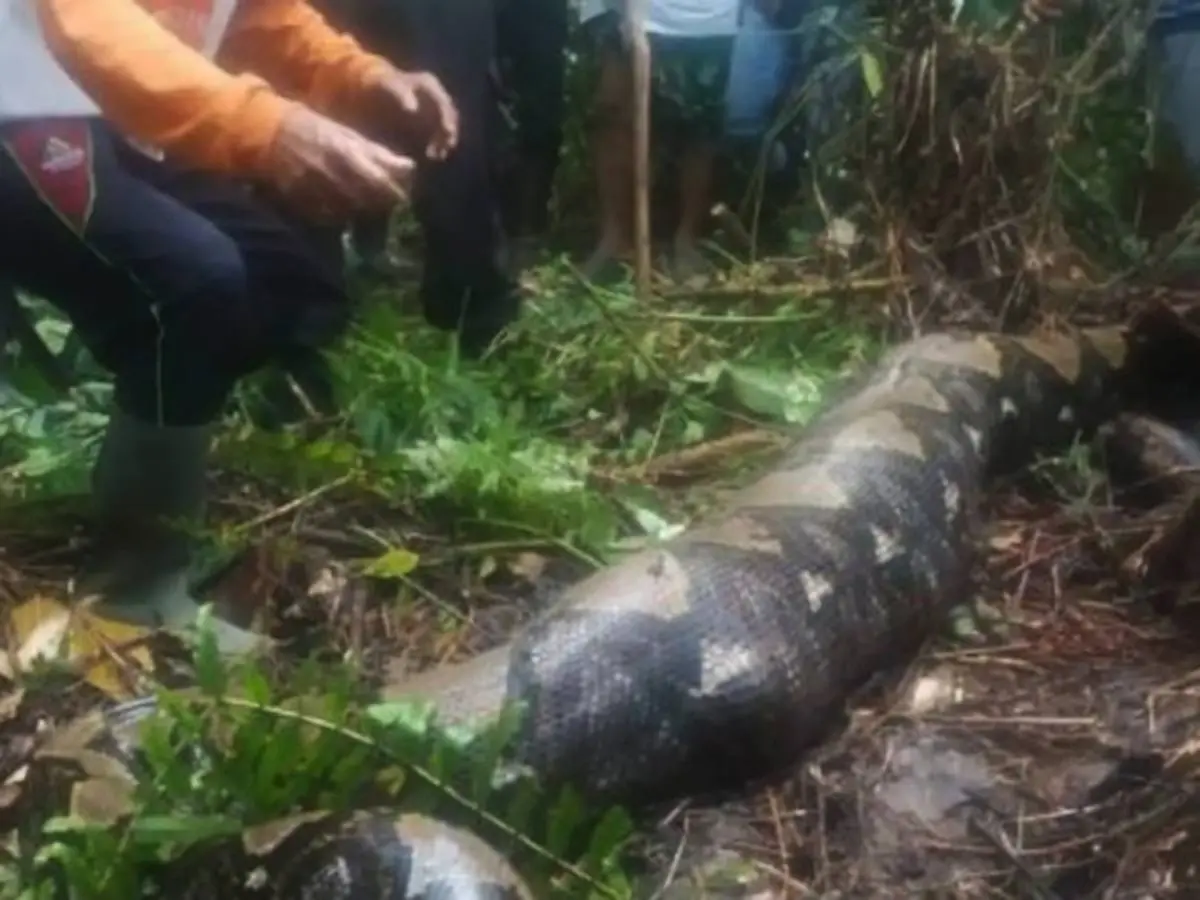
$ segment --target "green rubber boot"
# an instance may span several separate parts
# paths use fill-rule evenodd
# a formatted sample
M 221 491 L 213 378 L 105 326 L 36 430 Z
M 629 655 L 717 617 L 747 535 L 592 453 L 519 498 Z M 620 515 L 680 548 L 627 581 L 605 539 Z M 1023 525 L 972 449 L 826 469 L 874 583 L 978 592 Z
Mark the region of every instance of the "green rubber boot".
M 205 476 L 212 431 L 210 427 L 158 427 L 117 412 L 111 417 L 93 474 L 93 485 L 101 537 L 101 569 L 85 579 L 86 591 L 101 596 L 96 612 L 129 622 L 178 631 L 194 626 L 201 605 L 190 594 L 188 577 L 191 560 L 191 538 L 177 526 L 195 525 L 204 516 L 206 493 Z M 242 655 L 265 645 L 267 639 L 211 615 L 212 628 L 223 654 Z

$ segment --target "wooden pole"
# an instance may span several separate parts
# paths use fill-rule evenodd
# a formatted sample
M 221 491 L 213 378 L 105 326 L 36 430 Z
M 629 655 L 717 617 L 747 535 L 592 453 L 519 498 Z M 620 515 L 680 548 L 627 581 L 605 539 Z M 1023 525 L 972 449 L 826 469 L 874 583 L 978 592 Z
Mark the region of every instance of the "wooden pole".
M 650 297 L 652 275 L 649 191 L 650 175 L 650 50 L 645 27 L 645 6 L 648 0 L 627 0 L 628 29 L 631 43 L 633 67 L 632 89 L 633 93 L 633 138 L 635 281 L 637 298 L 644 301 Z

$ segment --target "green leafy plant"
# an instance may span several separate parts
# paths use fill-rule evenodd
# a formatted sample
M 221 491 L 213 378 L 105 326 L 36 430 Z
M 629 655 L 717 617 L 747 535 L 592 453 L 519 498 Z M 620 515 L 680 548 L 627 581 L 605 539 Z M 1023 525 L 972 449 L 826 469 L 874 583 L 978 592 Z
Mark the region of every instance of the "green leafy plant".
M 31 899 L 46 896 L 53 871 L 81 898 L 112 900 L 140 895 L 148 876 L 185 850 L 203 842 L 234 839 L 243 828 L 305 810 L 349 811 L 363 804 L 428 815 L 474 831 L 518 864 L 525 876 L 548 892 L 538 896 L 626 898 L 630 888 L 620 863 L 633 823 L 620 809 L 592 810 L 573 792 L 545 793 L 530 774 L 514 769 L 505 759 L 519 726 L 520 709 L 513 709 L 480 728 L 440 727 L 432 709 L 411 703 L 357 704 L 349 681 L 321 693 L 281 701 L 261 670 L 245 665 L 231 669 L 220 659 L 212 637 L 203 636 L 196 651 L 197 692 L 160 694 L 158 712 L 142 723 L 140 753 L 143 773 L 132 818 L 119 827 L 60 816 L 47 821 L 33 865 L 34 877 L 17 895 Z M 164 875 L 164 895 L 169 896 L 170 875 Z

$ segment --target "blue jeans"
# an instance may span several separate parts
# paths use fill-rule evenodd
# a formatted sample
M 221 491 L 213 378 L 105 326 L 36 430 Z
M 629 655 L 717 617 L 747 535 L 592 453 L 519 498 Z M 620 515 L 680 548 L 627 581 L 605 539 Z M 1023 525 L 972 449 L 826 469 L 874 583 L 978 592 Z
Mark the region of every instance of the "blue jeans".
M 790 0 L 785 26 L 771 25 L 751 2 L 745 8 L 742 27 L 735 42 L 726 99 L 726 132 L 735 139 L 763 135 L 772 126 L 782 93 L 788 88 L 801 99 L 799 118 L 806 145 L 816 148 L 833 135 L 851 111 L 851 98 L 862 76 L 854 46 L 864 19 L 861 0 Z
M 784 87 L 788 72 L 788 37 L 785 32 L 772 26 L 752 3 L 745 8 L 741 29 L 735 38 L 726 90 L 725 130 L 728 136 L 736 138 L 759 137 L 771 127 L 777 101 Z

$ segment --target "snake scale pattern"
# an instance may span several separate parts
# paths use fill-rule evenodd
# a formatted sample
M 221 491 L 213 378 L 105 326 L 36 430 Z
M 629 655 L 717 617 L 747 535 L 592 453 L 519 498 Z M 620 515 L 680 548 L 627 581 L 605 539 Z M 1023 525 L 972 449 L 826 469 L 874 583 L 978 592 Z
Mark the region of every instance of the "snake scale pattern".
M 736 495 L 724 511 L 664 545 L 634 554 L 578 583 L 508 644 L 462 664 L 440 667 L 385 690 L 385 697 L 432 700 L 443 723 L 495 717 L 507 701 L 522 700 L 526 710 L 515 755 L 551 785 L 572 784 L 594 798 L 638 809 L 653 803 L 741 788 L 785 770 L 829 734 L 851 693 L 876 673 L 911 657 L 954 607 L 970 598 L 974 522 L 987 478 L 1030 462 L 1035 452 L 1062 450 L 1118 413 L 1142 352 L 1133 328 L 1095 329 L 1039 336 L 935 334 L 899 346 L 820 414 L 773 469 Z M 427 819 L 361 814 L 324 829 L 319 816 L 243 841 L 244 863 L 208 873 L 188 897 L 355 898 L 359 900 L 500 900 L 533 896 L 503 859 L 471 836 Z M 51 755 L 73 759 L 78 774 L 132 780 L 134 732 L 128 727 L 151 707 L 135 700 L 56 737 Z M 256 867 L 269 873 L 255 885 L 247 873 Z

